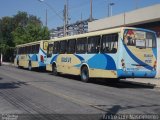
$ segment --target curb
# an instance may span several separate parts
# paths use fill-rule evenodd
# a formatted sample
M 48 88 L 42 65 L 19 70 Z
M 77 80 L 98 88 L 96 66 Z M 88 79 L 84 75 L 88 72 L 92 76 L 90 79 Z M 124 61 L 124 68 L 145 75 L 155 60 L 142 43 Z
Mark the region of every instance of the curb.
M 13 63 L 3 62 L 2 61 L 2 65 L 14 66 L 14 64 Z
M 137 84 L 141 84 L 149 86 L 154 86 L 152 87 L 160 89 L 160 79 L 154 78 L 135 78 L 131 79 L 126 79 L 125 81 L 129 82 L 133 82 Z

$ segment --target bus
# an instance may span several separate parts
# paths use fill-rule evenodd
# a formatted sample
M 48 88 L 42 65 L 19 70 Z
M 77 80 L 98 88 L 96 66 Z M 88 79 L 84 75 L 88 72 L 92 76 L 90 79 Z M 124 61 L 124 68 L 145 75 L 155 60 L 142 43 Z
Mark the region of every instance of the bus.
M 44 62 L 44 57 L 45 59 L 46 55 L 48 44 L 47 40 L 41 40 L 43 41 L 38 41 L 24 44 L 18 45 L 16 47 L 15 54 L 14 65 L 18 67 L 19 68 L 26 68 L 30 70 L 33 70 L 35 68 L 44 68 L 45 70 L 45 66 L 46 66 Z
M 54 75 L 58 75 L 58 73 L 61 73 L 75 75 L 80 75 L 82 81 L 87 82 L 92 78 L 116 78 L 116 79 L 132 77 L 155 77 L 156 73 L 157 57 L 157 49 L 156 36 L 155 32 L 148 30 L 139 28 L 127 27 L 120 27 L 116 28 L 98 31 L 77 35 L 54 39 L 50 40 L 48 44 L 47 57 L 45 60 L 46 66 L 46 71 L 52 71 Z

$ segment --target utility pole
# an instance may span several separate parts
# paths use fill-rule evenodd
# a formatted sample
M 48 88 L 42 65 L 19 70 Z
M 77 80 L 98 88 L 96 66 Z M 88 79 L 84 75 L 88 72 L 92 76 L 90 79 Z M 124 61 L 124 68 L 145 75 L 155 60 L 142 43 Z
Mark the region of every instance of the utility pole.
M 116 4 L 114 3 L 108 3 L 108 17 L 111 16 L 112 16 L 112 6 Z
M 90 0 L 90 23 L 93 19 L 93 15 L 92 6 L 92 2 L 93 4 L 92 0 Z
M 135 0 L 136 9 L 138 9 L 138 0 Z
M 66 36 L 68 31 L 67 27 L 68 23 L 68 0 L 65 0 L 64 11 L 63 15 L 64 13 L 64 36 Z
M 45 24 L 47 28 L 48 20 L 48 12 L 46 8 L 46 19 Z

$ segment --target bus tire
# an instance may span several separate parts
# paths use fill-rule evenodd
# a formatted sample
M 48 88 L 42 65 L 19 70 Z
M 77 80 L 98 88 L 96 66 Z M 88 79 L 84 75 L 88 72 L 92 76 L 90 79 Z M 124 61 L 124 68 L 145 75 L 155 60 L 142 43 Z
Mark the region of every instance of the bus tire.
M 31 61 L 29 61 L 28 66 L 28 70 L 31 71 L 32 71 L 32 68 Z
M 89 71 L 87 67 L 85 66 L 84 65 L 81 69 L 81 81 L 86 82 L 86 83 L 89 82 Z
M 58 76 L 57 68 L 56 64 L 53 64 L 52 67 L 52 73 L 54 76 Z

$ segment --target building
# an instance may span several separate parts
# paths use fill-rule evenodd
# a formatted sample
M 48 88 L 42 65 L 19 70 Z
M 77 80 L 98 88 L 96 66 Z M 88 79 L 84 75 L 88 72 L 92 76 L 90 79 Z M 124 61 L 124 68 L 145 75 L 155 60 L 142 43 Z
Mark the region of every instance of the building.
M 75 22 L 76 23 L 68 24 L 66 27 L 66 35 L 69 36 L 73 35 L 80 34 L 88 32 L 88 22 L 90 21 L 88 18 L 87 20 L 83 20 Z M 56 38 L 59 37 L 63 37 L 64 35 L 64 26 L 60 26 L 62 27 L 58 27 L 55 29 L 50 30 L 50 39 Z
M 128 26 L 144 28 L 156 31 L 156 32 L 159 38 L 160 36 L 160 11 L 159 13 L 160 8 L 160 4 L 157 4 L 155 5 L 143 8 L 137 9 L 133 11 L 128 12 L 113 16 L 91 22 L 88 23 L 88 32 L 100 30 L 104 29 L 115 28 L 113 27 Z

